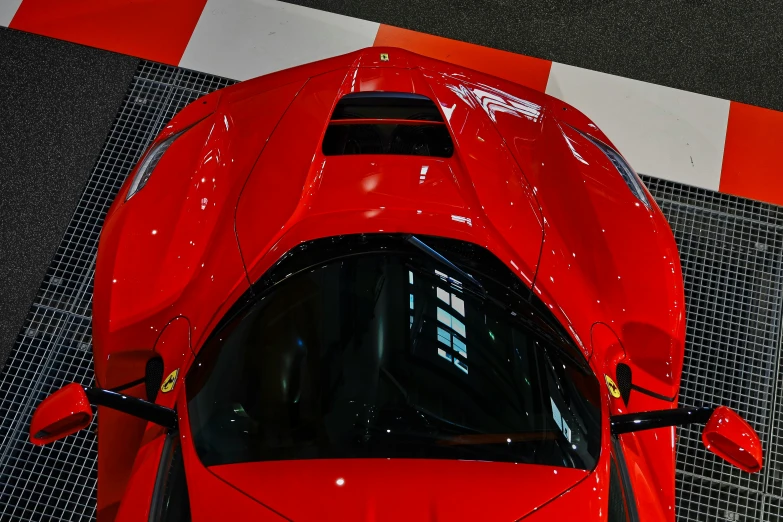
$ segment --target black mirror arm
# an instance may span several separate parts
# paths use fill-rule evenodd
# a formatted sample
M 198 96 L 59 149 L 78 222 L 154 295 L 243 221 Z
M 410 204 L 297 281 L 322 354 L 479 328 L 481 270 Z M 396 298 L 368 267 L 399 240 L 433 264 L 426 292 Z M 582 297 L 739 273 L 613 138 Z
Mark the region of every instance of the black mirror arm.
M 711 407 L 705 408 L 680 408 L 669 410 L 658 410 L 638 413 L 618 415 L 611 417 L 611 430 L 614 435 L 671 426 L 681 426 L 693 423 L 706 423 L 712 414 L 715 408 Z
M 154 423 L 170 429 L 175 429 L 177 426 L 177 415 L 175 410 L 149 402 L 144 400 L 105 389 L 84 387 L 84 390 L 91 405 L 104 406 Z

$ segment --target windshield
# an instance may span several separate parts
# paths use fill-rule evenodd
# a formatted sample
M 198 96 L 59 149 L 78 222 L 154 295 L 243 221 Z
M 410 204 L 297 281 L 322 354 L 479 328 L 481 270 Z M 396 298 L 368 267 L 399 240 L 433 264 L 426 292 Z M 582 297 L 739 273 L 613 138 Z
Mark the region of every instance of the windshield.
M 518 462 L 593 469 L 600 450 L 600 396 L 598 382 L 572 341 L 542 303 L 495 257 L 483 248 L 455 240 L 419 237 L 431 250 L 415 246 L 408 236 L 381 235 L 332 238 L 305 243 L 290 252 L 254 287 L 254 296 L 219 327 L 200 353 L 186 381 L 191 430 L 197 453 L 205 465 L 271 460 L 331 458 L 434 458 Z

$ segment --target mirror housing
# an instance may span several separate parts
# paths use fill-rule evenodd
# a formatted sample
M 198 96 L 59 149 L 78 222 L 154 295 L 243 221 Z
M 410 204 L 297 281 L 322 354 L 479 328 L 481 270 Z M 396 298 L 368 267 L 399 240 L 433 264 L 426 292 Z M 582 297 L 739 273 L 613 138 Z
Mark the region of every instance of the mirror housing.
M 83 387 L 75 383 L 67 385 L 50 395 L 40 403 L 33 414 L 30 426 L 30 441 L 36 445 L 44 445 L 61 439 L 89 426 L 92 420 L 92 407 Z
M 726 406 L 718 406 L 710 417 L 702 433 L 702 440 L 706 448 L 735 466 L 747 472 L 754 473 L 761 470 L 763 463 L 763 454 L 759 436 L 751 426 L 735 412 Z
M 43 445 L 63 438 L 89 426 L 92 419 L 91 405 L 107 407 L 159 425 L 169 429 L 176 429 L 178 422 L 176 410 L 131 396 L 124 395 L 118 392 L 97 388 L 84 388 L 79 384 L 71 383 L 50 395 L 40 403 L 34 412 L 30 426 L 30 441 L 36 445 Z
M 672 426 L 683 426 L 695 423 L 706 423 L 702 436 L 702 441 L 707 449 L 746 472 L 754 473 L 760 471 L 763 465 L 763 454 L 759 437 L 753 428 L 733 410 L 724 406 L 713 408 L 695 408 L 691 407 L 649 411 L 637 413 L 615 415 L 611 417 L 611 431 L 615 435 Z

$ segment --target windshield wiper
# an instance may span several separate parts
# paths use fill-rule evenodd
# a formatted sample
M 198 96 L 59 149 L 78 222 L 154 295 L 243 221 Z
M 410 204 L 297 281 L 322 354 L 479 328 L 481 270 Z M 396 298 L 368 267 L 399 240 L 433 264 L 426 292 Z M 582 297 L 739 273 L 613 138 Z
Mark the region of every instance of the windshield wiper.
M 440 253 L 422 241 L 414 235 L 408 235 L 406 241 L 408 242 L 442 264 L 457 272 L 462 277 L 466 279 L 474 288 L 479 290 L 482 296 L 486 299 L 487 293 L 483 285 L 470 274 L 466 272 Z

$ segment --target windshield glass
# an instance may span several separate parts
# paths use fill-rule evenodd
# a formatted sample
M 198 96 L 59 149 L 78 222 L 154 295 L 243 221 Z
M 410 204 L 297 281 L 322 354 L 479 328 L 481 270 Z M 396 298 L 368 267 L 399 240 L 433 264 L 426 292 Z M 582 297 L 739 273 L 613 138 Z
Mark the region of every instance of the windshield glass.
M 483 248 L 455 240 L 419 237 L 431 250 L 419 248 L 405 236 L 379 235 L 332 238 L 305 243 L 288 253 L 256 286 L 253 297 L 225 321 L 202 349 L 186 381 L 190 422 L 196 450 L 205 465 L 284 459 L 346 458 L 435 458 L 519 462 L 592 469 L 600 451 L 600 386 L 578 349 L 543 304 L 495 257 Z

